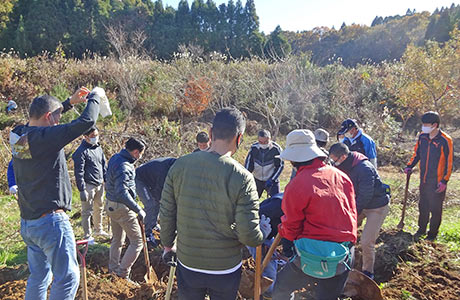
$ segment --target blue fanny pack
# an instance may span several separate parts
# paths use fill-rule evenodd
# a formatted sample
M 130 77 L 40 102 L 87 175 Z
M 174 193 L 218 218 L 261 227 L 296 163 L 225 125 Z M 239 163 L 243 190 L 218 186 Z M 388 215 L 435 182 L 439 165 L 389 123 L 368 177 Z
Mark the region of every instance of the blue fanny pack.
M 347 242 L 342 243 L 323 241 L 305 238 L 302 238 L 293 242 L 300 257 L 301 264 L 300 266 L 303 272 L 308 275 L 316 278 L 325 279 L 334 277 L 337 273 L 337 268 L 341 263 L 349 270 L 351 261 L 350 249 L 351 243 Z

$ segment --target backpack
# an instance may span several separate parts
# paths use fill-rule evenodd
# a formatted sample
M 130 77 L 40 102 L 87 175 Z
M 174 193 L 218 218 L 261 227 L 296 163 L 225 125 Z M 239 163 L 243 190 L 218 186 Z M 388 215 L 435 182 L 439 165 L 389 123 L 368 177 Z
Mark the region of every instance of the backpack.
M 306 274 L 315 278 L 324 279 L 331 278 L 337 275 L 338 265 L 343 264 L 347 270 L 351 270 L 350 266 L 352 259 L 350 252 L 351 242 L 345 242 L 342 243 L 323 241 L 305 238 L 302 238 L 293 242 L 300 257 L 300 266 L 302 271 Z

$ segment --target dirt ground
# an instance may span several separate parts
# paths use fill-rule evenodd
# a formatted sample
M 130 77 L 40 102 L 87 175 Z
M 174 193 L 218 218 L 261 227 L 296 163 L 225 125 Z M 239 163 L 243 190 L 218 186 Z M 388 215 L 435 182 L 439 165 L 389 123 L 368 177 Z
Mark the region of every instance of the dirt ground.
M 460 299 L 460 268 L 451 264 L 452 255 L 444 246 L 434 243 L 423 241 L 416 243 L 408 232 L 386 231 L 379 236 L 376 260 L 376 282 L 381 283 L 384 299 L 456 300 Z M 87 259 L 88 267 L 87 274 L 89 299 L 99 299 L 110 300 L 127 299 L 142 300 L 153 299 L 164 300 L 169 272 L 169 267 L 161 261 L 161 250 L 156 250 L 149 253 L 152 264 L 160 281 L 153 286 L 142 283 L 146 269 L 143 263 L 143 255 L 141 254 L 133 267 L 132 274 L 132 279 L 141 284 L 137 286 L 115 276 L 107 274 L 107 268 L 108 254 L 107 249 L 99 250 L 88 253 Z M 0 299 L 7 300 L 23 299 L 28 272 L 25 266 L 14 268 L 5 268 L 0 270 Z M 246 290 L 246 295 L 252 288 L 250 278 L 255 262 L 251 259 L 245 260 L 241 290 Z M 361 262 L 360 250 L 357 248 L 356 262 L 355 267 L 359 269 Z M 305 299 L 306 291 L 297 292 L 296 299 Z M 177 299 L 174 286 L 172 299 Z M 78 292 L 77 299 L 81 299 L 81 287 Z M 246 299 L 239 295 L 239 299 Z

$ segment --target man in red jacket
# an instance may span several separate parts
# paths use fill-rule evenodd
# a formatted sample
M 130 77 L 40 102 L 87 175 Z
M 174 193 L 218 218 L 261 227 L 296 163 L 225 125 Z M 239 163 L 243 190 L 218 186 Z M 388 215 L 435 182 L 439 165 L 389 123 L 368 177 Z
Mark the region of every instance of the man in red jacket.
M 286 187 L 282 203 L 282 209 L 284 213 L 279 229 L 281 236 L 293 242 L 303 238 L 319 241 L 345 243 L 350 249 L 349 268 L 351 263 L 353 254 L 353 245 L 357 238 L 357 215 L 353 185 L 350 179 L 341 171 L 324 163 L 325 153 L 316 145 L 313 133 L 308 130 L 295 130 L 287 135 L 286 149 L 279 156 L 284 160 L 288 160 L 298 172 Z M 344 263 L 337 265 L 337 271 L 333 277 L 325 279 L 317 278 L 306 274 L 301 270 L 301 257 L 296 257 L 278 273 L 273 293 L 273 299 L 289 299 L 292 292 L 303 287 L 307 287 L 314 299 L 336 299 L 342 292 L 349 270 Z

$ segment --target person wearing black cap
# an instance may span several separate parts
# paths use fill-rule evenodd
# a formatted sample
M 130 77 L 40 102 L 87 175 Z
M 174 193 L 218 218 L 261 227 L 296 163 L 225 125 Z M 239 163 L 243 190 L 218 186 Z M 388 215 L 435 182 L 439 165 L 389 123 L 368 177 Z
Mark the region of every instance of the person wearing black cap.
M 410 173 L 420 160 L 420 194 L 419 205 L 418 230 L 414 237 L 418 239 L 426 233 L 428 223 L 430 223 L 427 240 L 434 240 L 437 236 L 442 216 L 442 208 L 446 193 L 447 183 L 452 172 L 453 160 L 453 147 L 452 138 L 440 129 L 440 117 L 437 112 L 429 111 L 424 114 L 421 119 L 422 123 L 422 131 L 414 148 L 414 154 L 404 170 L 406 174 Z
M 337 136 L 344 136 L 343 143 L 347 145 L 350 151 L 356 151 L 361 153 L 365 155 L 374 166 L 377 169 L 377 153 L 375 143 L 371 137 L 364 133 L 362 129 L 358 127 L 357 121 L 353 119 L 347 119 L 342 122 L 340 130 L 337 132 Z

